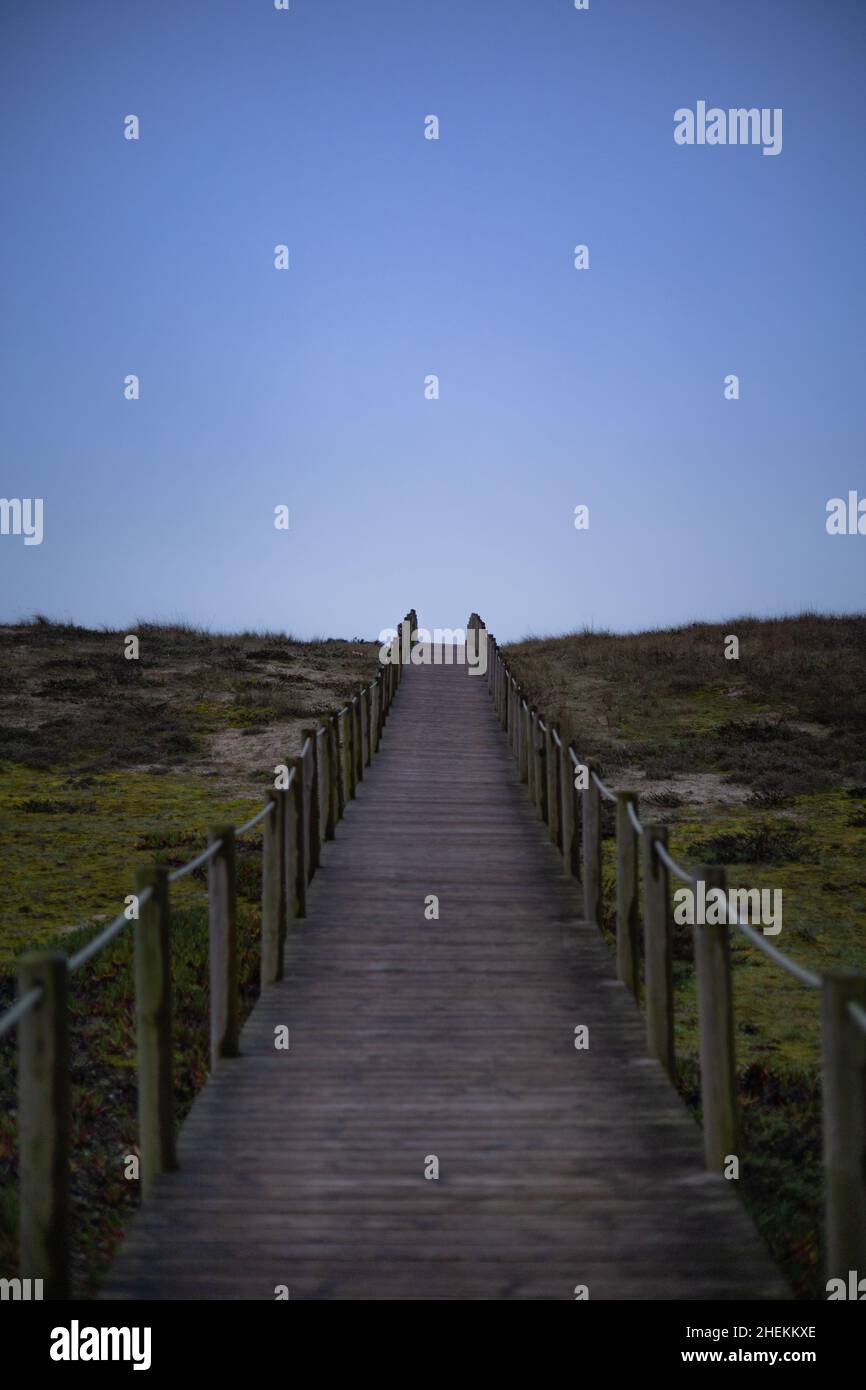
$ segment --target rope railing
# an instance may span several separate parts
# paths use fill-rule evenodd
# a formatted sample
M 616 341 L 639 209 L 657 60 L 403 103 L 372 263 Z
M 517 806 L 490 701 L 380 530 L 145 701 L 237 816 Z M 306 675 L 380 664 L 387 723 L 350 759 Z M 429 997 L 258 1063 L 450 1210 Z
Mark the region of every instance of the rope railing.
M 43 995 L 43 990 L 41 986 L 34 986 L 19 997 L 15 1004 L 9 1007 L 0 1018 L 0 1038 L 12 1030 L 19 1021 L 24 1018 L 27 1013 L 38 1004 Z
M 724 909 L 695 927 L 694 937 L 705 1164 L 712 1172 L 723 1172 L 727 1158 L 738 1151 L 739 1113 L 729 932 L 737 929 L 747 942 L 806 989 L 820 991 L 823 1064 L 823 1125 L 827 1270 L 834 1277 L 866 1265 L 866 1103 L 862 1081 L 866 1060 L 866 974 L 836 969 L 818 976 L 773 945 L 729 906 L 725 871 L 714 866 L 689 871 L 669 853 L 666 827 L 641 821 L 636 794 L 608 787 L 592 764 L 583 761 L 552 722 L 541 715 L 510 669 L 494 637 L 487 633 L 488 691 L 518 763 L 519 775 L 562 857 L 564 872 L 582 882 L 584 918 L 598 925 L 602 916 L 601 799 L 616 804 L 616 968 L 618 978 L 645 1007 L 648 1051 L 675 1080 L 677 1067 L 674 1042 L 673 935 L 670 877 L 692 888 L 716 889 L 723 895 Z M 639 940 L 642 886 L 643 946 Z
M 644 828 L 638 816 L 633 802 L 629 801 L 627 804 L 627 814 L 637 834 L 644 835 Z
M 217 854 L 222 847 L 222 841 L 218 839 L 212 843 L 186 864 L 174 870 L 170 871 L 167 877 L 169 883 L 174 883 L 195 872 L 195 870 L 207 863 Z
M 102 931 L 93 938 L 77 953 L 69 958 L 67 967 L 70 974 L 75 972 L 100 953 L 103 948 L 110 943 L 133 918 L 129 918 L 125 910 L 118 914 L 112 922 Z M 136 906 L 138 910 L 149 901 L 153 890 L 145 889 L 137 898 Z
M 847 1006 L 848 1015 L 860 1030 L 862 1033 L 866 1034 L 866 1009 L 856 1002 L 850 1001 Z
M 761 951 L 785 971 L 810 989 L 821 989 L 821 978 L 788 957 L 755 931 L 748 923 L 741 922 L 736 915 L 728 919 L 730 925 L 734 926 Z
M 655 855 L 674 876 L 689 887 L 696 887 L 698 879 L 675 860 L 661 841 L 656 841 L 653 847 Z
M 377 682 L 373 681 L 368 686 L 360 688 L 360 694 L 369 696 L 377 686 Z M 342 707 L 337 713 L 338 717 L 349 713 L 351 708 L 351 703 Z M 352 703 L 356 700 L 357 696 L 352 696 Z M 392 647 L 397 645 L 396 640 L 392 645 Z
M 609 788 L 598 776 L 593 769 L 591 771 L 591 776 L 592 780 L 605 800 L 615 803 L 617 799 L 616 793 Z
M 90 962 L 130 924 L 135 932 L 140 1181 L 145 1200 L 158 1174 L 176 1167 L 171 1011 L 165 1007 L 171 973 L 170 886 L 208 865 L 209 992 L 211 1064 L 238 1055 L 240 1026 L 235 864 L 236 839 L 262 824 L 262 871 L 259 979 L 263 990 L 282 978 L 286 935 L 293 920 L 306 916 L 307 888 L 320 861 L 324 841 L 331 839 L 384 736 L 386 721 L 417 637 L 417 615 L 412 609 L 403 620 L 373 681 L 360 686 L 347 704 L 304 732 L 301 753 L 275 769 L 278 776 L 265 804 L 240 827 L 222 826 L 212 829 L 208 846 L 187 863 L 171 871 L 159 865 L 136 872 L 134 892 L 123 911 L 70 958 L 58 951 L 30 951 L 18 964 L 19 999 L 0 1015 L 0 1039 L 18 1028 L 19 1066 L 20 1276 L 42 1280 L 44 1298 L 69 1298 L 69 1199 L 71 1083 L 68 1044 L 67 978 Z
M 275 810 L 276 802 L 270 800 L 254 815 L 235 831 L 236 838 L 241 836 L 256 826 Z

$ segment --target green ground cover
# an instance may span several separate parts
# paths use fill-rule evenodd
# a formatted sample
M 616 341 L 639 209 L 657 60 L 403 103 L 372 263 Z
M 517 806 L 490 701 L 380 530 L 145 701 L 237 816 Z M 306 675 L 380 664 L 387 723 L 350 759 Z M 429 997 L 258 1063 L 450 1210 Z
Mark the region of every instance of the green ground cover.
M 557 721 L 584 757 L 596 760 L 609 783 L 638 791 L 642 818 L 667 823 L 672 854 L 685 865 L 725 865 L 730 886 L 783 889 L 783 929 L 773 944 L 817 973 L 841 964 L 866 971 L 866 618 L 806 616 L 775 621 L 746 619 L 631 635 L 585 632 L 561 638 L 529 638 L 505 649 L 509 663 L 539 709 Z M 775 967 L 736 933 L 732 945 L 738 1072 L 743 1121 L 740 1194 L 797 1294 L 823 1297 L 821 1272 L 820 1035 L 817 997 Z M 700 1105 L 695 988 L 691 928 L 678 926 L 675 930 L 676 1040 L 681 1094 L 699 1119 Z M 613 941 L 614 844 L 612 818 L 605 817 L 603 932 Z M 725 637 L 739 636 L 739 660 L 724 659 Z

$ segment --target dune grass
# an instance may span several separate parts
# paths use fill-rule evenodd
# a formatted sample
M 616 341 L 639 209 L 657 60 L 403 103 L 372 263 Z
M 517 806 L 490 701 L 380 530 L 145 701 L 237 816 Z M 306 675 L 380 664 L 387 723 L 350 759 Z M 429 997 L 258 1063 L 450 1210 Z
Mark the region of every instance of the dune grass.
M 301 749 L 303 730 L 317 715 L 338 706 L 377 671 L 378 644 L 334 641 L 303 643 L 278 633 L 213 634 L 185 624 L 138 623 L 128 630 L 140 638 L 140 660 L 123 657 L 124 633 L 89 630 L 39 619 L 0 630 L 0 850 L 4 873 L 3 913 L 0 919 L 0 1010 L 15 998 L 15 959 L 26 949 L 45 946 L 72 954 L 121 909 L 137 865 L 157 861 L 174 868 L 191 859 L 206 843 L 209 824 L 246 821 L 272 784 L 274 766 Z M 73 1105 L 72 1182 L 73 1278 L 78 1297 L 94 1293 L 139 1196 L 124 1174 L 137 1134 L 131 928 L 72 979 L 70 1004 Z M 206 870 L 200 869 L 171 888 L 176 1113 L 180 1122 L 206 1076 L 208 1061 L 208 972 Z M 13 1277 L 17 1266 L 17 1198 L 16 1048 L 13 1034 L 0 1041 L 0 1270 Z M 246 1014 L 258 991 L 261 836 L 253 831 L 236 844 L 242 1011 Z
M 641 794 L 641 816 L 668 824 L 672 854 L 687 865 L 726 865 L 730 885 L 783 889 L 783 929 L 773 943 L 816 972 L 844 964 L 866 971 L 866 618 L 806 615 L 772 622 L 747 618 L 632 635 L 585 632 L 558 638 L 530 638 L 505 648 L 509 664 L 539 709 L 557 722 L 584 758 L 595 759 L 608 783 Z M 735 934 L 732 945 L 739 1089 L 743 1116 L 740 1194 L 798 1295 L 823 1297 L 821 1274 L 820 1035 L 817 999 Z M 691 928 L 675 928 L 676 1041 L 681 1094 L 700 1118 L 696 1004 Z M 614 928 L 614 842 L 612 817 L 603 818 L 603 931 L 612 945 Z M 739 638 L 739 659 L 725 659 L 725 637 Z

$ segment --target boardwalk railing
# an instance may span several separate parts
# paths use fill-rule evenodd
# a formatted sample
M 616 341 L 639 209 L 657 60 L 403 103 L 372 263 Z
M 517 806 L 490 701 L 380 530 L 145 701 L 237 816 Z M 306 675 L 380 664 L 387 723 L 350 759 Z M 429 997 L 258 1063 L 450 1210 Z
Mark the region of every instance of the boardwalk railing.
M 301 753 L 276 769 L 275 785 L 263 807 L 242 826 L 220 825 L 210 829 L 208 846 L 188 863 L 172 871 L 160 865 L 141 869 L 136 873 L 134 902 L 72 957 L 53 951 L 28 952 L 19 962 L 17 1002 L 0 1017 L 0 1038 L 18 1026 L 20 1278 L 42 1280 L 44 1298 L 69 1298 L 69 1220 L 71 1097 L 67 994 L 69 979 L 133 922 L 137 1045 L 139 1143 L 141 1194 L 146 1198 L 158 1174 L 176 1169 L 172 1036 L 170 885 L 207 863 L 208 873 L 211 1062 L 238 1055 L 240 1024 L 235 866 L 235 841 L 261 823 L 263 836 L 260 975 L 262 988 L 282 978 L 284 945 L 290 921 L 305 916 L 307 887 L 319 863 L 323 841 L 331 838 L 383 737 L 386 719 L 403 674 L 398 637 L 389 645 L 389 662 L 340 709 L 306 731 Z M 403 621 L 414 633 L 418 619 L 413 609 Z
M 500 722 L 517 760 L 518 772 L 563 858 L 564 872 L 582 882 L 585 918 L 599 925 L 602 893 L 601 799 L 616 806 L 616 973 L 639 1003 L 641 995 L 641 915 L 643 919 L 643 984 L 648 1050 L 675 1080 L 671 876 L 690 888 L 721 889 L 727 905 L 726 874 L 720 867 L 685 869 L 669 853 L 665 825 L 641 822 L 636 793 L 608 788 L 591 762 L 582 761 L 573 744 L 565 745 L 556 724 L 542 716 L 512 672 L 493 635 L 487 634 L 488 686 Z M 706 1169 L 719 1173 L 736 1153 L 739 1130 L 729 929 L 736 928 L 773 963 L 821 997 L 826 1277 L 846 1279 L 852 1269 L 866 1275 L 866 974 L 837 969 L 817 975 L 778 950 L 748 924 L 726 909 L 720 911 L 721 922 L 694 927 L 704 1148 Z

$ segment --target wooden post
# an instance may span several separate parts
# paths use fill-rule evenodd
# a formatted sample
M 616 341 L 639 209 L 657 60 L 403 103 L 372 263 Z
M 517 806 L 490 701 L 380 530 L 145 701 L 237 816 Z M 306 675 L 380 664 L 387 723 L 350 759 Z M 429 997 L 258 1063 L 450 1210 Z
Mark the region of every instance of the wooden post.
M 551 826 L 551 812 L 553 799 L 552 788 L 553 755 L 555 751 L 555 745 L 553 739 L 553 729 L 551 724 L 545 719 L 545 728 L 542 734 L 542 744 L 544 772 L 544 800 L 545 804 L 544 819 L 548 825 L 549 837 L 554 838 Z
M 340 800 L 339 743 L 335 714 L 326 715 L 326 734 L 328 745 L 328 786 L 327 793 L 328 809 L 325 834 L 327 839 L 335 839 L 337 821 L 341 814 Z
M 639 917 L 638 836 L 627 812 L 630 804 L 637 810 L 637 796 L 631 791 L 618 791 L 616 807 L 616 950 L 617 976 L 637 1000 L 640 995 L 639 941 L 640 924 Z
M 548 817 L 547 796 L 547 768 L 546 747 L 547 737 L 546 728 L 541 727 L 543 722 L 537 715 L 536 723 L 537 771 L 536 784 L 537 802 L 539 813 L 543 821 L 547 822 Z
M 363 779 L 364 757 L 362 695 L 360 688 L 352 698 L 351 707 L 354 724 L 353 729 L 353 743 L 355 762 L 355 779 L 356 787 Z
M 317 735 L 315 727 L 302 729 L 305 752 L 302 752 L 304 783 L 307 841 L 307 882 L 311 881 L 319 862 L 319 810 L 318 806 L 319 784 L 317 761 Z
M 576 794 L 574 786 L 574 767 L 570 754 L 569 747 L 561 733 L 561 747 L 559 751 L 559 764 L 561 845 L 563 861 L 563 873 L 568 877 L 577 877 L 576 804 Z
M 529 705 L 527 711 L 527 790 L 530 801 L 533 805 L 537 805 L 537 784 L 538 770 L 537 747 L 537 712 L 535 706 Z
M 321 814 L 320 809 L 320 787 L 321 771 L 318 760 L 319 748 L 316 727 L 309 731 L 309 747 L 307 753 L 307 773 L 310 791 L 310 864 L 309 871 L 311 880 L 320 862 L 320 835 L 319 830 Z
M 306 798 L 307 822 L 307 882 L 309 884 L 318 866 L 318 779 L 316 775 L 316 729 L 308 728 L 304 733 L 304 745 L 307 749 L 306 753 L 302 753 L 303 763 L 304 798 Z
M 354 736 L 355 774 L 356 787 L 363 780 L 364 756 L 363 733 L 362 696 L 360 690 L 352 699 L 351 705 L 354 723 Z
M 532 801 L 536 810 L 540 810 L 542 794 L 542 785 L 546 778 L 541 753 L 544 737 L 540 724 L 541 717 L 536 707 L 532 706 L 531 735 L 531 745 L 530 756 L 533 764 L 532 779 Z
M 488 634 L 487 643 L 487 651 L 488 661 L 487 678 L 488 691 L 493 698 L 495 687 L 495 673 L 497 653 L 496 641 L 492 634 Z
M 380 717 L 380 741 L 383 734 L 387 717 L 390 679 L 389 674 L 389 666 L 383 665 L 380 670 L 381 686 Z
M 487 671 L 488 652 L 486 631 L 481 624 L 468 627 L 466 633 L 465 656 L 467 669 L 475 672 L 476 676 L 484 676 Z
M 285 863 L 285 832 L 284 821 L 287 792 L 274 790 L 269 797 L 274 807 L 263 822 L 260 982 L 262 989 L 283 977 L 283 926 L 285 919 Z
M 334 747 L 334 771 L 336 779 L 336 811 L 335 822 L 343 817 L 345 806 L 345 781 L 344 752 L 342 746 L 342 717 L 339 712 L 335 712 L 329 717 L 333 727 Z
M 208 864 L 211 1054 L 211 1068 L 215 1067 L 220 1058 L 239 1056 L 239 1017 L 236 900 L 235 836 L 233 825 L 210 828 L 209 843 L 221 840 L 221 847 Z
M 370 713 L 370 762 L 373 756 L 378 750 L 380 734 L 379 706 L 380 686 L 378 676 L 369 689 Z
M 668 840 L 666 827 L 653 822 L 645 827 L 642 845 L 644 908 L 645 997 L 648 1052 L 662 1063 L 672 1080 L 675 1076 L 674 1011 L 672 952 L 672 921 L 669 886 L 669 872 L 655 851 L 655 845 L 660 844 L 666 848 Z
M 599 925 L 601 898 L 601 868 L 602 864 L 600 826 L 600 792 L 592 777 L 592 768 L 588 763 L 588 786 L 582 793 L 583 889 L 585 919 Z
M 346 706 L 340 717 L 341 725 L 341 759 L 343 775 L 344 799 L 344 809 L 354 796 L 354 751 L 353 727 L 354 721 L 351 706 Z
M 560 842 L 560 816 L 561 796 L 559 788 L 559 775 L 560 761 L 555 736 L 556 726 L 549 723 L 546 731 L 544 748 L 547 779 L 546 801 L 547 805 L 547 821 L 550 840 L 559 848 Z
M 308 837 L 306 826 L 308 815 L 308 800 L 304 776 L 304 759 L 301 754 L 293 758 L 294 775 L 292 780 L 295 841 L 294 865 L 295 871 L 294 896 L 296 917 L 306 917 L 306 887 L 309 880 L 307 851 Z
M 317 836 L 317 858 L 320 863 L 322 847 L 327 836 L 329 813 L 330 785 L 329 764 L 329 744 L 327 725 L 319 724 L 316 730 L 316 789 L 318 809 Z
M 297 780 L 297 771 L 293 770 L 290 777 L 290 785 L 286 791 L 278 793 L 284 800 L 282 825 L 283 841 L 282 853 L 283 865 L 283 876 L 281 898 L 283 905 L 281 941 L 284 941 L 292 922 L 299 913 L 296 900 L 298 873 L 297 857 L 298 851 L 297 806 L 295 787 Z
M 367 690 L 364 686 L 359 693 L 360 745 L 361 767 L 363 776 L 363 768 L 369 766 L 370 760 L 369 725 L 369 699 Z
M 70 1092 L 67 990 L 68 977 L 67 958 L 60 952 L 33 952 L 26 953 L 19 964 L 18 979 L 19 998 L 37 985 L 42 996 L 19 1021 L 18 1108 L 20 1192 L 20 1277 L 43 1280 L 43 1297 L 60 1301 L 70 1297 L 69 1264 L 69 1192 Z
M 866 1008 L 866 976 L 847 969 L 834 969 L 822 978 L 822 1073 L 825 1205 L 826 1215 L 826 1278 L 842 1278 L 847 1289 L 851 1269 L 862 1279 L 866 1274 L 866 1036 L 848 1013 L 849 1001 Z
M 150 887 L 152 896 L 141 906 L 135 930 L 135 994 L 137 1029 L 138 1104 L 141 1194 L 147 1198 L 156 1175 L 176 1169 L 173 1074 L 172 1005 L 168 871 L 162 867 L 138 869 L 135 876 L 135 891 L 139 897 Z
M 528 754 L 527 750 L 528 736 L 528 710 L 524 706 L 524 698 L 522 690 L 518 687 L 517 717 L 518 721 L 518 735 L 517 752 L 518 772 L 519 780 L 525 784 L 528 780 Z
M 371 766 L 374 748 L 374 725 L 373 696 L 375 688 L 374 684 L 368 684 L 364 691 L 365 711 L 365 734 L 366 764 Z
M 357 696 L 352 696 L 348 703 L 347 721 L 348 725 L 349 755 L 348 761 L 350 770 L 351 790 L 352 799 L 356 796 L 359 778 L 358 773 L 360 759 L 359 748 L 359 741 L 360 733 L 357 712 Z
M 697 925 L 693 928 L 699 1023 L 700 1057 L 705 1161 L 708 1171 L 722 1173 L 727 1156 L 737 1152 L 738 1126 L 732 990 L 728 923 Z M 697 879 L 703 878 L 708 896 L 710 888 L 718 888 L 726 893 L 726 876 L 723 869 L 706 868 L 697 872 Z

